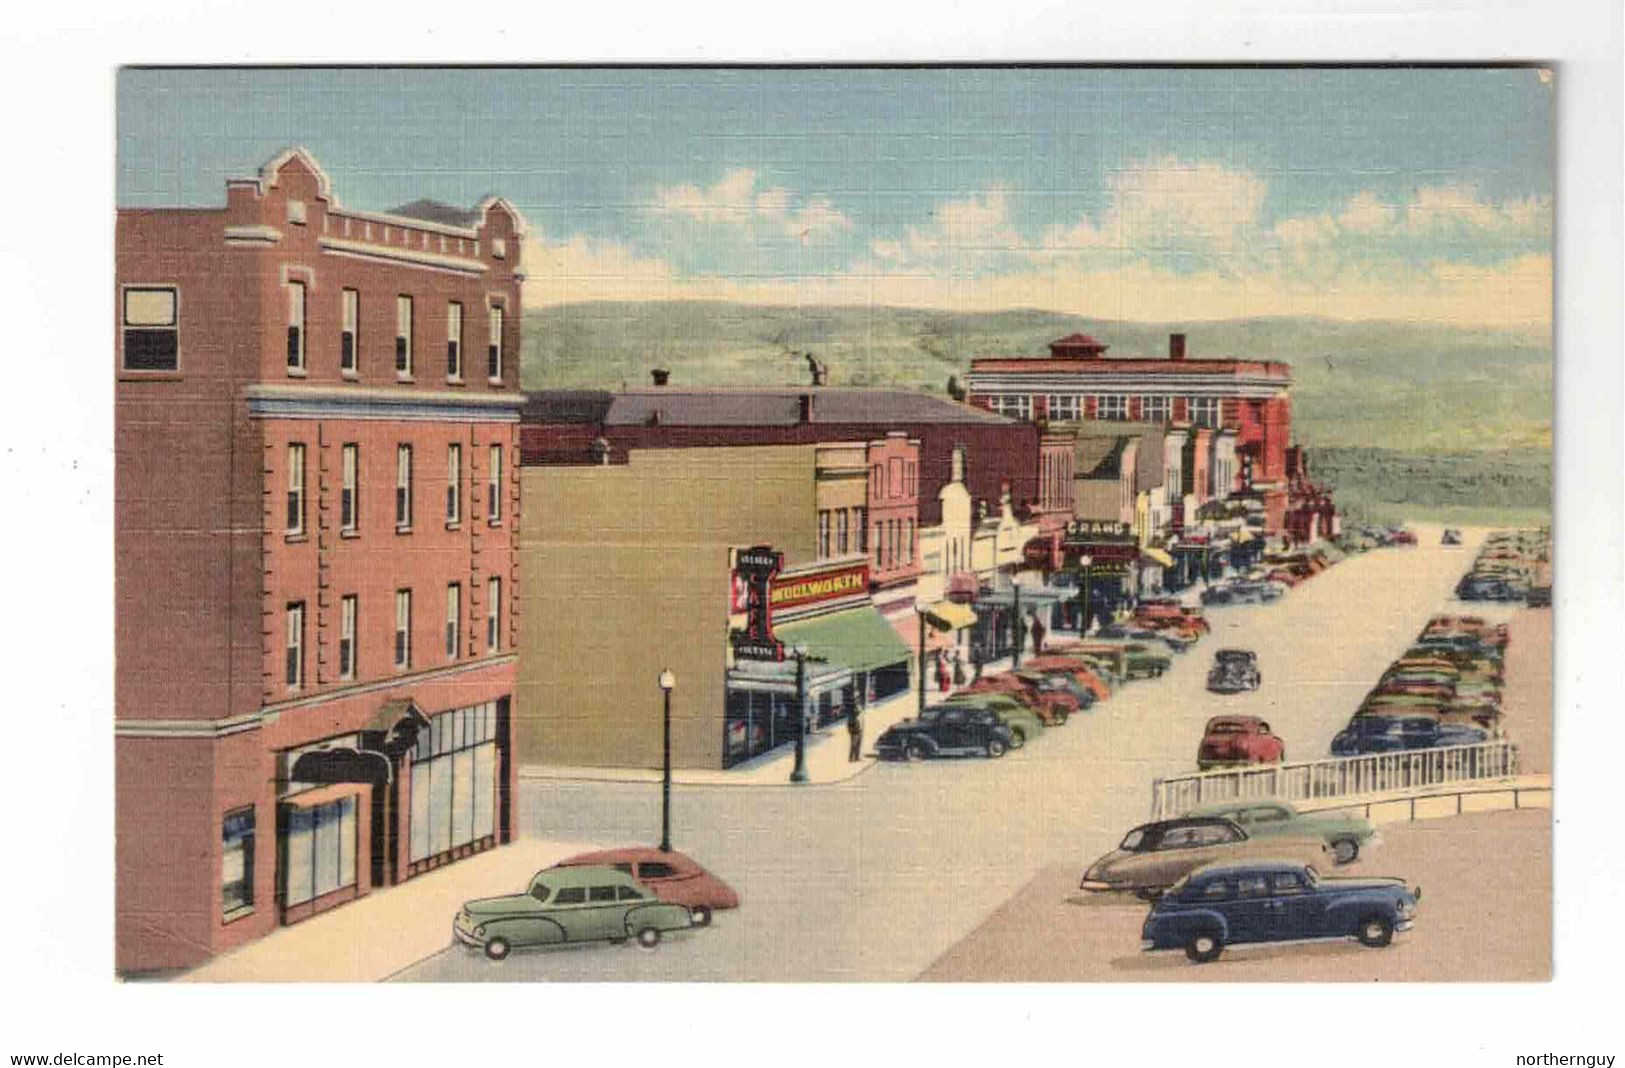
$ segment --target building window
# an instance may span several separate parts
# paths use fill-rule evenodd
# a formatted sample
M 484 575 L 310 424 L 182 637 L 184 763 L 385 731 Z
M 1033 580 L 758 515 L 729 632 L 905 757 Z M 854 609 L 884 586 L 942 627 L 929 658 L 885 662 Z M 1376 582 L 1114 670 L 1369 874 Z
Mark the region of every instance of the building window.
M 226 813 L 222 825 L 222 915 L 228 920 L 254 908 L 254 865 L 255 811 L 251 806 Z
M 302 688 L 304 676 L 304 624 L 305 606 L 303 602 L 294 602 L 286 606 L 285 681 L 289 691 L 296 691 Z
M 397 297 L 397 331 L 395 345 L 395 363 L 397 374 L 402 377 L 408 377 L 412 374 L 413 362 L 413 299 L 409 296 L 402 295 Z
M 877 568 L 883 568 L 885 564 L 883 558 L 884 545 L 882 524 L 878 522 L 874 524 L 869 550 Z
M 858 508 L 853 510 L 853 536 L 854 540 L 853 551 L 859 553 L 868 552 L 868 546 L 866 541 L 868 513 L 866 508 Z
M 288 475 L 286 533 L 290 536 L 302 535 L 305 531 L 305 464 L 306 452 L 304 444 L 289 444 L 287 451 Z
M 287 218 L 290 223 L 301 225 L 306 224 L 307 219 L 306 204 L 303 200 L 289 200 L 286 205 Z
M 341 358 L 340 367 L 342 372 L 353 374 L 358 371 L 358 345 L 359 295 L 357 290 L 345 288 L 342 292 L 341 321 Z
M 1127 419 L 1127 399 L 1125 395 L 1119 394 L 1106 394 L 1099 397 L 1097 409 L 1098 417 L 1103 420 L 1122 421 Z
M 999 414 L 1023 420 L 1030 420 L 1032 416 L 1032 399 L 1030 395 L 1022 394 L 998 394 L 991 398 L 992 410 Z
M 455 526 L 460 523 L 460 502 L 461 464 L 462 453 L 460 444 L 453 443 L 448 446 L 448 465 L 446 495 L 446 525 Z
M 284 897 L 287 906 L 298 905 L 355 884 L 357 836 L 356 800 L 353 795 L 328 804 L 305 808 L 295 808 L 288 811 L 285 834 Z
M 452 583 L 447 586 L 445 632 L 445 651 L 448 659 L 456 659 L 458 654 L 458 641 L 460 632 L 461 586 L 457 583 Z
M 487 580 L 487 646 L 490 651 L 496 651 L 500 648 L 502 600 L 502 586 L 500 578 L 492 577 Z
M 502 521 L 502 502 L 503 450 L 501 445 L 491 445 L 488 454 L 488 479 L 487 486 L 488 492 L 487 513 L 488 521 L 494 526 Z
M 505 321 L 505 309 L 498 304 L 490 307 L 488 355 L 488 378 L 494 382 L 500 382 L 503 376 L 503 336 Z
M 173 287 L 129 287 L 123 291 L 123 369 L 133 371 L 174 371 L 178 369 L 178 291 Z
M 1217 427 L 1219 423 L 1219 397 L 1192 397 L 1189 402 L 1191 420 L 1194 425 L 1205 427 Z
M 411 608 L 412 594 L 410 589 L 396 590 L 395 660 L 396 669 L 408 669 L 411 665 Z
M 1075 421 L 1081 417 L 1081 397 L 1075 394 L 1053 395 L 1048 396 L 1048 418 L 1053 421 Z
M 850 519 L 848 510 L 842 509 L 836 513 L 836 550 L 839 555 L 845 555 L 849 552 L 850 540 Z
M 411 768 L 408 858 L 413 863 L 495 835 L 495 802 L 497 794 L 497 704 L 493 702 L 446 712 L 431 717 L 429 726 L 418 733 Z
M 305 302 L 306 288 L 304 282 L 290 280 L 287 284 L 287 366 L 290 373 L 302 374 L 305 370 L 305 341 L 306 311 Z
M 358 529 L 359 516 L 359 497 L 358 493 L 359 465 L 359 445 L 354 443 L 348 443 L 342 446 L 342 472 L 340 520 L 341 532 L 354 534 Z
M 831 554 L 831 513 L 827 510 L 820 510 L 817 515 L 818 529 L 818 558 L 828 558 Z
M 412 485 L 413 474 L 412 467 L 412 446 L 402 443 L 397 449 L 396 522 L 397 530 L 410 530 L 412 523 L 413 504 Z
M 341 679 L 349 680 L 355 678 L 357 667 L 357 647 L 356 642 L 358 607 L 358 599 L 356 595 L 348 595 L 341 598 L 340 630 L 338 656 L 339 662 L 339 675 Z
M 452 302 L 448 304 L 447 319 L 448 329 L 447 352 L 447 378 L 453 380 L 462 380 L 461 350 L 462 346 L 463 306 L 457 302 Z
M 915 521 L 910 518 L 904 518 L 904 525 L 903 563 L 907 565 L 912 564 L 915 555 L 914 536 Z
M 1142 420 L 1151 423 L 1168 423 L 1171 417 L 1171 398 L 1166 395 L 1147 395 L 1142 398 Z

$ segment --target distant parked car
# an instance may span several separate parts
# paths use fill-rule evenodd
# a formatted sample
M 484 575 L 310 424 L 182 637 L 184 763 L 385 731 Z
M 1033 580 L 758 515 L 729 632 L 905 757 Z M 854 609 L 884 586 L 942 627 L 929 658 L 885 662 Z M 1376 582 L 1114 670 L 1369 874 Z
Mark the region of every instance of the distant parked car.
M 957 694 L 947 699 L 936 708 L 943 710 L 953 709 L 980 710 L 992 713 L 1011 733 L 1010 749 L 1018 749 L 1041 734 L 1045 726 L 1044 722 L 1032 708 L 1008 693 L 982 691 Z M 929 718 L 935 710 L 927 709 L 923 718 Z
M 1210 863 L 1274 857 L 1300 857 L 1307 862 L 1318 862 L 1330 856 L 1329 846 L 1315 835 L 1278 835 L 1255 839 L 1233 820 L 1211 817 L 1182 817 L 1140 825 L 1127 833 L 1118 848 L 1100 858 L 1085 871 L 1079 888 L 1088 891 L 1131 891 L 1146 899 L 1156 896 L 1198 868 Z
M 685 906 L 660 901 L 655 893 L 626 873 L 611 867 L 594 866 L 571 868 L 553 868 L 537 873 L 524 893 L 467 901 L 454 918 L 453 935 L 466 945 L 482 949 L 489 958 L 501 961 L 512 949 L 594 941 L 623 942 L 633 938 L 641 948 L 655 949 L 665 932 L 681 931 L 698 925 L 693 913 Z
M 1462 536 L 1460 530 L 1453 528 L 1446 528 L 1441 535 L 1441 545 L 1450 546 L 1458 546 L 1462 544 Z
M 1438 717 L 1425 715 L 1383 716 L 1357 715 L 1331 742 L 1331 751 L 1333 756 L 1349 756 L 1478 744 L 1488 740 L 1488 733 L 1484 730 L 1441 723 Z
M 991 712 L 984 709 L 940 706 L 926 711 L 919 719 L 906 719 L 890 727 L 876 741 L 876 752 L 881 759 L 894 760 L 901 759 L 914 760 L 955 755 L 984 755 L 990 758 L 1001 758 L 1012 745 L 1012 732 Z
M 1039 678 L 1023 673 L 1002 673 L 985 677 L 971 683 L 956 695 L 994 694 L 1008 697 L 1021 704 L 1039 718 L 1044 726 L 1062 726 L 1071 715 L 1081 710 L 1082 702 L 1067 690 L 1041 685 Z
M 1227 946 L 1256 943 L 1352 938 L 1373 949 L 1388 946 L 1395 933 L 1409 930 L 1415 924 L 1421 888 L 1408 889 L 1401 878 L 1324 878 L 1313 865 L 1269 863 L 1213 864 L 1194 872 L 1162 896 L 1152 908 L 1142 928 L 1143 950 L 1183 949 L 1195 964 L 1215 961 Z
M 1210 692 L 1229 694 L 1253 690 L 1260 686 L 1262 680 L 1255 653 L 1248 649 L 1227 649 L 1216 650 L 1213 664 L 1208 673 L 1206 685 Z
M 1153 597 L 1142 599 L 1137 605 L 1134 612 L 1134 620 L 1137 624 L 1157 628 L 1167 625 L 1175 625 L 1193 632 L 1203 634 L 1209 633 L 1211 628 L 1199 608 L 1183 604 L 1177 598 Z
M 731 888 L 683 853 L 650 847 L 636 846 L 578 854 L 559 862 L 554 868 L 609 867 L 631 876 L 654 893 L 661 901 L 686 906 L 693 912 L 696 926 L 709 926 L 714 910 L 734 909 L 739 905 L 739 898 Z
M 1204 605 L 1219 606 L 1273 602 L 1283 596 L 1283 587 L 1275 582 L 1243 580 L 1233 580 L 1204 590 L 1200 596 Z
M 1142 642 L 1153 645 L 1160 643 L 1172 651 L 1178 653 L 1186 652 L 1197 643 L 1195 637 L 1185 637 L 1173 629 L 1160 630 L 1139 626 L 1132 623 L 1114 623 L 1101 628 L 1097 633 L 1098 638 L 1106 640 L 1121 640 Z
M 1092 696 L 1094 701 L 1106 700 L 1111 694 L 1110 683 L 1094 668 L 1077 657 L 1047 654 L 1023 662 L 1022 671 L 1041 674 L 1048 678 L 1059 678 L 1071 680 L 1079 690 Z
M 1552 606 L 1552 588 L 1550 584 L 1531 586 L 1526 598 L 1526 602 L 1529 607 L 1544 607 L 1548 608 Z
M 1390 541 L 1391 545 L 1415 547 L 1419 544 L 1417 536 L 1413 531 L 1403 528 L 1398 528 L 1392 532 Z
M 1472 574 L 1462 578 L 1455 589 L 1456 598 L 1471 601 L 1497 601 L 1504 602 L 1524 600 L 1528 597 L 1528 586 L 1513 579 L 1490 575 Z
M 1237 800 L 1200 807 L 1187 814 L 1231 819 L 1256 839 L 1282 834 L 1319 836 L 1330 846 L 1334 862 L 1340 865 L 1350 863 L 1358 857 L 1362 848 L 1376 840 L 1378 831 L 1370 821 L 1335 811 L 1323 813 L 1301 813 L 1290 801 L 1272 800 Z
M 1255 716 L 1219 716 L 1208 720 L 1198 752 L 1197 761 L 1199 770 L 1206 771 L 1217 767 L 1277 763 L 1285 760 L 1285 741 L 1273 733 L 1268 723 Z

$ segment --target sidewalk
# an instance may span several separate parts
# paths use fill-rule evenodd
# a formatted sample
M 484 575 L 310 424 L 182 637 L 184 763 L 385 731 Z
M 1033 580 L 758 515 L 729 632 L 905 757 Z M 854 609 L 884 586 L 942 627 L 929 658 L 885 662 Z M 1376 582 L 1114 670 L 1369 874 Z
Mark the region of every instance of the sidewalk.
M 445 949 L 452 942 L 451 923 L 460 906 L 469 899 L 521 892 L 536 872 L 576 853 L 603 848 L 602 844 L 521 839 L 500 848 L 460 861 L 397 886 L 371 892 L 368 896 L 271 934 L 213 960 L 177 978 L 182 982 L 377 982 Z

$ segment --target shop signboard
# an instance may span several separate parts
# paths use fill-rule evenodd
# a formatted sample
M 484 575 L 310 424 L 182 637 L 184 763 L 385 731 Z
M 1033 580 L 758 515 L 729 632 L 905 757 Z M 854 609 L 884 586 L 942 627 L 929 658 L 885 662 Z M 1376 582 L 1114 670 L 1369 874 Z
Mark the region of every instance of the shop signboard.
M 783 646 L 774 635 L 772 624 L 773 600 L 773 583 L 783 566 L 783 555 L 767 546 L 756 546 L 736 552 L 733 587 L 733 609 L 745 614 L 745 627 L 732 633 L 734 655 L 738 659 L 779 661 L 784 658 Z
M 772 584 L 771 607 L 774 612 L 795 610 L 843 598 L 866 595 L 869 587 L 868 563 L 850 564 L 788 576 L 778 575 Z
M 1103 565 L 1125 565 L 1137 559 L 1139 546 L 1131 524 L 1119 521 L 1101 520 L 1075 520 L 1068 523 L 1062 549 L 1064 558 L 1069 566 L 1076 565 L 1079 557 L 1086 555 L 1090 557 L 1098 573 Z

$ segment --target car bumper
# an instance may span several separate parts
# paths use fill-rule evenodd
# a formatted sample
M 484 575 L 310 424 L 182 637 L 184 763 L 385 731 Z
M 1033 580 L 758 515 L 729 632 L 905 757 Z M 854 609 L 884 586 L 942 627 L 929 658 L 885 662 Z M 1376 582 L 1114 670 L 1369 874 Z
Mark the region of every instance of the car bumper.
M 1411 931 L 1415 925 L 1415 920 L 1402 920 L 1395 924 L 1394 929 L 1396 933 L 1403 933 Z
M 1083 890 L 1097 892 L 1109 891 L 1121 888 L 1115 884 L 1098 880 L 1084 879 L 1079 883 L 1079 888 Z
M 485 948 L 485 940 L 475 935 L 472 930 L 465 929 L 462 925 L 454 922 L 453 927 L 453 934 L 458 941 L 467 946 L 474 948 Z

